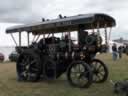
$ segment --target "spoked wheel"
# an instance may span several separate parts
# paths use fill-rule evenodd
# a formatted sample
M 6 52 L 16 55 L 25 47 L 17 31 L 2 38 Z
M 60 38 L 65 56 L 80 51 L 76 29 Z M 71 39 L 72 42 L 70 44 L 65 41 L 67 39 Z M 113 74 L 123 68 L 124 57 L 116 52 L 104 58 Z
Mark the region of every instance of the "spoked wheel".
M 78 61 L 73 63 L 72 63 L 69 67 L 67 71 L 67 78 L 70 84 L 76 87 L 83 88 L 88 88 L 92 83 L 92 78 L 93 74 L 92 76 L 92 71 L 89 65 L 84 62 Z
M 41 67 L 40 62 L 39 56 L 32 50 L 30 49 L 28 49 L 24 51 L 19 57 L 17 63 L 17 71 L 18 79 L 21 80 L 28 81 L 32 81 L 33 82 L 38 80 L 40 76 Z
M 93 71 L 93 82 L 97 83 L 101 83 L 106 81 L 108 77 L 108 68 L 107 67 L 101 60 L 97 59 L 93 59 L 91 63 Z

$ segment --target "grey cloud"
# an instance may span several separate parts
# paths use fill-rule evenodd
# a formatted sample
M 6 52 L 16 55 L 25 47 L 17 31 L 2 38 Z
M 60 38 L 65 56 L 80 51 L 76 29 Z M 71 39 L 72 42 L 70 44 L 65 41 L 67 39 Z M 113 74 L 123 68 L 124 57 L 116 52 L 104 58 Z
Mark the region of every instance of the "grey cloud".
M 26 14 L 26 17 L 29 13 L 30 9 L 31 9 L 29 5 L 31 2 L 28 2 L 31 0 L 3 0 L 2 4 L 1 2 L 0 5 L 0 21 L 5 22 L 3 21 L 8 22 L 18 22 L 23 21 L 19 19 L 25 19 L 20 17 L 22 17 L 22 15 Z
M 49 0 L 42 0 L 44 1 L 38 0 L 5 0 L 1 3 L 0 4 L 0 21 L 3 22 L 10 22 L 21 23 L 25 23 L 39 21 L 38 19 L 41 19 L 41 14 L 39 13 L 43 11 L 40 11 L 47 6 Z
M 0 21 L 3 22 L 8 22 L 25 23 L 37 22 L 41 21 L 42 16 L 43 17 L 48 18 L 56 18 L 58 14 L 62 13 L 64 15 L 69 15 L 67 16 L 78 14 L 84 13 L 101 12 L 107 13 L 111 15 L 114 15 L 118 20 L 120 14 L 123 9 L 127 9 L 128 7 L 126 6 L 127 4 L 127 0 L 94 0 L 67 0 L 69 1 L 63 0 L 3 0 L 0 4 Z M 124 8 L 125 7 L 127 8 Z

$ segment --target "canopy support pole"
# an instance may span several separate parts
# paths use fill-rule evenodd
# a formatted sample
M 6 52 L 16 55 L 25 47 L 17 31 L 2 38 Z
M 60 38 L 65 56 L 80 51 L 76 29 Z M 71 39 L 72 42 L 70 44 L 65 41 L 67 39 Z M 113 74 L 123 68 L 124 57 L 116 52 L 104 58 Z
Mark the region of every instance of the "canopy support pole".
M 12 33 L 11 32 L 11 36 L 13 40 L 17 47 L 17 45 L 18 45 Z
M 109 51 L 109 47 L 108 40 L 107 28 L 107 24 L 106 23 L 104 29 L 105 27 L 105 43 L 107 47 L 107 51 Z
M 27 33 L 28 45 L 29 46 L 30 39 L 29 38 L 30 36 L 28 31 Z
M 39 34 L 35 41 L 36 43 L 40 37 L 40 36 Z
M 69 52 L 71 52 L 71 34 L 72 33 L 68 32 L 68 36 L 69 44 Z
M 47 37 L 48 39 L 50 35 L 50 32 Z
M 21 32 L 19 32 L 19 47 L 21 47 Z
M 32 42 L 34 42 L 34 41 L 36 37 L 36 35 L 34 35 Z
M 105 41 L 106 45 L 108 45 L 108 41 L 107 30 L 106 26 L 107 26 L 105 23 Z
M 100 25 L 101 24 L 97 23 L 97 41 L 98 39 L 97 46 L 100 47 L 101 46 L 100 41 L 100 28 L 99 30 Z
M 112 27 L 110 27 L 109 35 L 109 39 L 108 40 L 112 39 L 111 38 L 111 35 Z
M 43 34 L 43 44 L 45 44 L 45 34 Z
M 56 42 L 54 40 L 54 33 L 52 33 L 52 43 Z

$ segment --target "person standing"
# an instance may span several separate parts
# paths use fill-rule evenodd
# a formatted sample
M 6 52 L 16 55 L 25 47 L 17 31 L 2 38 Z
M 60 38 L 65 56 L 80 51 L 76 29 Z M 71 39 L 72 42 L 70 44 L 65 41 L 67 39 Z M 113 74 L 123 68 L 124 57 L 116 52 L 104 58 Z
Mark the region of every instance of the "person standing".
M 117 55 L 118 57 L 117 52 L 117 45 L 114 43 L 112 47 L 112 57 L 114 61 L 117 60 Z
M 122 57 L 122 50 L 123 52 L 122 46 L 119 46 L 118 49 L 119 58 L 121 59 Z
M 125 50 L 126 55 L 128 55 L 128 45 L 126 45 Z

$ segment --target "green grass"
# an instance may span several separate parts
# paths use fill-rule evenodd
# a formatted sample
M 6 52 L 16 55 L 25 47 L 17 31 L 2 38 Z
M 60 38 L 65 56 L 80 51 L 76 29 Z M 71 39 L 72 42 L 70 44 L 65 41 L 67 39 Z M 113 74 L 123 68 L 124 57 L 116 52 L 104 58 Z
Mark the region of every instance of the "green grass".
M 3 64 L 0 64 L 0 96 L 118 96 L 114 94 L 112 88 L 112 84 L 108 81 L 111 80 L 116 81 L 126 79 L 124 78 L 128 78 L 128 56 L 123 55 L 123 58 L 116 61 L 112 61 L 111 55 L 109 54 L 101 54 L 103 55 L 98 55 L 97 58 L 99 58 L 104 61 L 107 65 L 109 69 L 109 77 L 107 81 L 103 83 L 99 84 L 92 84 L 92 86 L 91 87 L 87 89 L 83 89 L 75 88 L 69 85 L 66 79 L 66 76 L 60 78 L 56 80 L 50 81 L 41 81 L 36 83 L 24 82 L 18 82 L 16 79 L 16 74 L 15 63 L 11 63 L 7 62 Z

